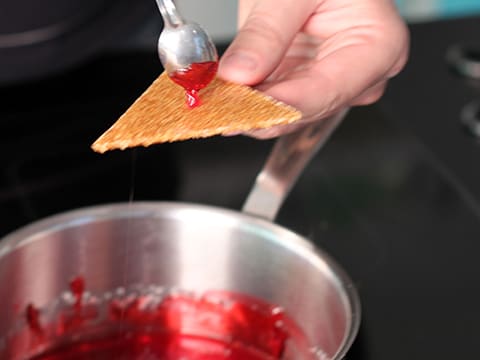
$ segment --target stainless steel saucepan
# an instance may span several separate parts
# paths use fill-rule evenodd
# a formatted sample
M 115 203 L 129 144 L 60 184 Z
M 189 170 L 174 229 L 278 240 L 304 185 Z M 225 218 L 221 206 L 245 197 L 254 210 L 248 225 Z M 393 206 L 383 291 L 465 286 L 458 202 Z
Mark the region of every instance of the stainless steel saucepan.
M 304 238 L 272 222 L 284 198 L 309 159 L 328 137 L 344 114 L 339 114 L 278 140 L 245 205 L 243 212 L 192 204 L 168 202 L 138 202 L 99 206 L 64 213 L 29 225 L 5 237 L 0 244 L 0 354 L 8 353 L 9 339 L 19 326 L 18 320 L 27 305 L 32 303 L 41 308 L 59 300 L 72 277 L 83 274 L 90 294 L 101 294 L 115 289 L 141 285 L 157 285 L 166 288 L 177 288 L 200 293 L 214 289 L 218 289 L 248 294 L 280 306 L 295 320 L 305 333 L 314 358 L 336 360 L 344 358 L 356 335 L 360 321 L 360 304 L 356 289 L 347 275 L 335 261 Z

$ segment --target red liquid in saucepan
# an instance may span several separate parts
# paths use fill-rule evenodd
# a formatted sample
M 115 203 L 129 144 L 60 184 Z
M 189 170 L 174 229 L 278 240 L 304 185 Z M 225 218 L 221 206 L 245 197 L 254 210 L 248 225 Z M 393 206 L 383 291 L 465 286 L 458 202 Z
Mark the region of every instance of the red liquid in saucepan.
M 51 339 L 47 350 L 29 359 L 42 360 L 124 359 L 167 360 L 269 360 L 281 358 L 287 343 L 292 337 L 305 339 L 295 325 L 284 313 L 281 308 L 247 296 L 214 290 L 199 297 L 184 293 L 168 293 L 152 304 L 151 299 L 146 295 L 142 295 L 110 300 L 106 312 L 106 322 L 113 326 L 101 328 L 107 330 L 77 341 L 68 341 L 59 345 L 55 343 L 55 339 Z M 66 334 L 79 334 L 98 313 L 81 300 L 85 287 L 82 277 L 77 277 L 70 282 L 70 291 L 74 298 L 73 305 L 59 316 L 52 328 L 56 329 L 56 337 L 60 338 Z M 37 333 L 43 329 L 47 329 L 49 325 L 40 323 L 37 309 L 30 304 L 26 311 L 27 322 L 31 331 Z
M 200 105 L 200 101 L 198 92 L 209 84 L 215 77 L 218 67 L 218 62 L 204 62 L 202 63 L 197 63 L 191 64 L 191 66 L 185 69 L 177 70 L 176 72 L 169 74 L 169 77 L 176 83 L 184 88 L 186 92 L 186 98 L 188 107 L 193 108 Z
M 70 289 L 75 298 L 75 302 L 74 307 L 78 309 L 81 309 L 82 305 L 82 297 L 85 290 L 85 282 L 83 278 L 83 277 L 78 276 L 80 277 L 76 277 L 70 281 Z
M 39 360 L 53 360 L 108 359 L 169 360 L 221 360 L 225 359 L 236 360 L 259 360 L 278 359 L 275 357 L 271 357 L 241 345 L 229 344 L 228 342 L 216 341 L 205 338 L 190 337 L 185 335 L 179 335 L 140 333 L 135 333 L 128 337 L 122 336 L 112 336 L 96 341 L 81 342 L 64 349 L 58 349 L 32 359 Z
M 42 328 L 39 321 L 39 311 L 34 305 L 30 304 L 29 304 L 26 309 L 26 315 L 25 313 L 27 323 L 30 329 L 34 332 L 40 334 L 42 333 Z

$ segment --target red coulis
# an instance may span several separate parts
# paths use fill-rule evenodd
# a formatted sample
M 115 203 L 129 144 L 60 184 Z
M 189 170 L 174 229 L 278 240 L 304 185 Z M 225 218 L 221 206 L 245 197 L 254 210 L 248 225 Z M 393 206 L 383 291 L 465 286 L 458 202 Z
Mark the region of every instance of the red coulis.
M 197 296 L 182 294 L 170 294 L 155 303 L 149 295 L 133 296 L 111 300 L 108 304 L 105 323 L 94 337 L 83 338 L 78 336 L 86 331 L 92 333 L 90 325 L 96 323 L 98 312 L 91 312 L 88 304 L 81 301 L 86 286 L 82 277 L 77 277 L 70 282 L 70 289 L 76 300 L 72 307 L 59 315 L 55 321 L 45 326 L 57 329 L 52 339 L 45 338 L 46 351 L 29 359 L 40 360 L 126 359 L 201 360 L 268 360 L 281 359 L 287 340 L 303 336 L 290 318 L 279 308 L 255 298 L 229 292 L 218 291 L 208 292 L 202 296 Z M 35 331 L 41 327 L 38 321 L 38 309 L 30 305 L 27 309 L 27 319 L 31 330 Z M 83 339 L 60 344 L 54 342 L 62 337 Z
M 269 360 L 280 359 L 276 357 L 272 357 L 244 344 L 205 337 L 201 337 L 178 334 L 146 331 L 144 332 L 134 332 L 126 336 L 122 334 L 116 334 L 96 340 L 78 342 L 66 347 L 56 349 L 30 359 L 33 360 L 93 360 L 114 359 L 137 360 L 147 359 L 156 360 L 177 360 L 181 359 L 196 360 Z
M 75 308 L 80 309 L 82 305 L 82 300 L 83 294 L 85 290 L 85 282 L 82 276 L 77 276 L 70 281 L 70 290 L 74 296 L 75 298 Z
M 32 304 L 28 304 L 26 310 L 25 314 L 27 323 L 30 329 L 36 333 L 42 333 L 42 328 L 40 324 L 39 315 L 39 310 Z
M 168 76 L 176 83 L 184 88 L 186 92 L 186 100 L 188 108 L 194 108 L 200 105 L 199 91 L 207 86 L 214 78 L 217 72 L 218 66 L 218 62 L 214 61 L 209 62 L 194 63 L 187 68 L 175 71 Z

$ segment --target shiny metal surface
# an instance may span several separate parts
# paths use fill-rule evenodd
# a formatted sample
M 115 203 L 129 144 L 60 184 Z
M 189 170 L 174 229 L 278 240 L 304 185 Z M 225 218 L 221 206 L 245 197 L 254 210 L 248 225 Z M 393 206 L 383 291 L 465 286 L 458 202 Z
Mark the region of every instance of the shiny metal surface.
M 281 306 L 296 320 L 306 333 L 312 348 L 320 348 L 331 359 L 341 359 L 349 348 L 358 330 L 360 318 L 360 305 L 356 291 L 347 275 L 329 256 L 298 235 L 272 223 L 245 214 L 213 207 L 176 203 L 129 203 L 83 209 L 55 216 L 28 226 L 4 238 L 0 247 L 0 339 L 5 338 L 29 302 L 41 308 L 56 300 L 68 287 L 68 282 L 75 276 L 84 275 L 89 293 L 98 294 L 120 287 L 152 284 L 200 292 L 213 289 L 231 290 L 256 296 Z
M 164 27 L 174 27 L 184 25 L 186 21 L 184 19 L 180 14 L 173 0 L 157 0 L 157 4 L 164 21 Z
M 303 128 L 295 132 L 280 137 L 276 142 L 262 170 L 256 178 L 254 186 L 250 192 L 243 207 L 243 212 L 255 215 L 267 219 L 273 220 L 291 189 L 307 164 L 312 158 L 326 142 L 335 129 L 347 114 L 348 110 L 346 109 L 330 117 L 314 123 Z
M 194 63 L 199 63 L 219 60 L 216 48 L 211 38 L 201 26 L 193 22 L 186 21 L 181 15 L 175 5 L 174 0 L 158 0 L 156 1 L 164 21 L 164 28 L 158 40 L 158 51 L 160 59 L 167 73 L 171 73 L 181 69 L 185 69 Z

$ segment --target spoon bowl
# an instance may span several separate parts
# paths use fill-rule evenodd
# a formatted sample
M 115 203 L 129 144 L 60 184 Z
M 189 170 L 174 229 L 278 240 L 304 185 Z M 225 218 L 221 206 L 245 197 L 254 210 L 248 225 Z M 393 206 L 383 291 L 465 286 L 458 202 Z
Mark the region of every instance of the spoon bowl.
M 199 24 L 185 20 L 180 14 L 172 0 L 156 0 L 164 21 L 164 28 L 159 38 L 158 45 L 158 52 L 161 63 L 169 75 L 176 72 L 188 69 L 191 65 L 196 63 L 217 62 L 218 56 L 216 48 L 212 40 L 208 34 Z

